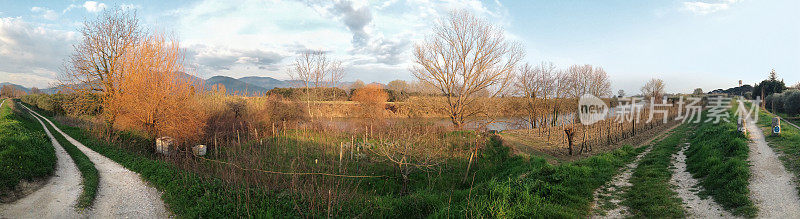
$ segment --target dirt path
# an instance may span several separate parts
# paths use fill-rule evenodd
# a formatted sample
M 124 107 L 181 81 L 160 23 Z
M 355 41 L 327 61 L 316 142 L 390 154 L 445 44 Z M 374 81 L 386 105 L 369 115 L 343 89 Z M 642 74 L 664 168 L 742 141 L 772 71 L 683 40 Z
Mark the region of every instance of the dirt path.
M 633 170 L 638 166 L 640 159 L 650 152 L 653 147 L 649 147 L 637 156 L 635 160 L 623 167 L 623 172 L 613 177 L 611 181 L 597 190 L 595 191 L 594 198 L 595 202 L 593 205 L 595 209 L 591 218 L 622 218 L 628 215 L 628 210 L 626 206 L 620 204 L 623 199 L 622 194 L 624 189 L 633 185 L 628 181 L 631 178 Z
M 642 157 L 649 153 L 653 146 L 649 146 L 646 150 L 641 153 L 631 162 L 626 165 L 621 173 L 613 177 L 611 181 L 594 192 L 594 202 L 592 205 L 594 209 L 591 218 L 621 218 L 629 216 L 627 207 L 619 203 L 623 200 L 622 194 L 624 189 L 633 185 L 629 181 L 632 175 L 633 170 L 637 167 Z M 650 144 L 664 138 L 669 135 L 670 131 L 679 126 L 681 124 L 677 124 L 665 130 L 661 133 L 649 139 L 641 144 L 640 147 Z
M 56 168 L 53 176 L 48 179 L 46 184 L 34 192 L 12 203 L 0 206 L 0 218 L 74 218 L 82 216 L 75 211 L 74 207 L 82 190 L 81 181 L 81 175 L 79 171 L 71 158 L 58 142 L 40 119 L 32 115 L 41 124 L 54 147 L 57 159 Z
M 677 154 L 673 154 L 672 159 L 673 168 L 671 168 L 673 174 L 670 183 L 675 186 L 674 190 L 678 193 L 679 197 L 683 200 L 685 208 L 687 212 L 687 217 L 692 218 L 734 218 L 731 214 L 725 210 L 711 198 L 702 199 L 696 194 L 699 190 L 698 182 L 687 170 L 685 151 L 689 148 L 689 143 L 685 143 L 681 150 Z
M 762 130 L 756 126 L 756 122 L 751 119 L 747 123 L 747 129 L 752 140 L 749 144 L 750 152 L 748 161 L 750 162 L 752 175 L 750 181 L 751 198 L 755 203 L 759 210 L 759 217 L 764 218 L 800 218 L 800 199 L 793 183 L 793 175 L 785 169 L 778 157 L 768 145 L 764 137 Z
M 99 173 L 99 184 L 97 196 L 93 208 L 90 213 L 92 217 L 103 218 L 165 218 L 171 216 L 160 197 L 160 193 L 155 188 L 148 186 L 143 182 L 138 173 L 133 172 L 98 153 L 90 149 L 66 134 L 53 124 L 49 119 L 42 117 L 47 122 L 54 126 L 53 127 L 71 143 L 79 148 L 95 165 Z M 41 117 L 38 113 L 34 113 Z

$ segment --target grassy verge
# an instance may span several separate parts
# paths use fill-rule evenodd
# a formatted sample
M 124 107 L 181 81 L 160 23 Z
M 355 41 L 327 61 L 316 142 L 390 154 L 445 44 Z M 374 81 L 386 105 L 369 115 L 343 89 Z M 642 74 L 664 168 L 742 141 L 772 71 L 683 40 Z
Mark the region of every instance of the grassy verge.
M 5 102 L 0 109 L 0 191 L 10 191 L 14 189 L 21 180 L 31 180 L 52 175 L 55 169 L 56 161 L 55 151 L 48 138 L 38 122 L 27 113 L 16 108 L 20 106 L 12 107 L 16 103 L 8 99 Z
M 699 179 L 699 183 L 704 189 L 700 195 L 711 195 L 715 201 L 737 216 L 753 217 L 757 214 L 757 209 L 749 198 L 750 192 L 748 188 L 750 175 L 749 165 L 747 161 L 749 150 L 746 136 L 737 130 L 736 117 L 732 116 L 729 121 L 721 121 L 717 124 L 710 122 L 702 122 L 690 138 L 691 145 L 687 151 L 687 169 L 694 177 Z M 705 121 L 707 112 L 701 120 Z
M 685 211 L 683 208 L 681 199 L 677 197 L 677 193 L 672 190 L 669 181 L 672 176 L 672 171 L 669 170 L 671 163 L 671 159 L 672 155 L 678 152 L 685 139 L 687 130 L 689 129 L 688 125 L 682 125 L 674 129 L 673 133 L 653 145 L 651 151 L 640 160 L 629 181 L 633 185 L 624 193 L 626 198 L 622 203 L 627 206 L 635 217 L 651 218 L 655 217 L 664 218 L 676 218 L 685 217 Z
M 62 146 L 72 159 L 81 173 L 83 190 L 78 199 L 77 207 L 82 209 L 91 206 L 96 196 L 99 180 L 98 170 L 95 167 L 94 163 L 74 145 L 69 142 L 66 138 L 52 128 L 52 126 L 45 122 L 52 133 L 61 146 Z
M 758 124 L 762 129 L 766 140 L 771 147 L 777 150 L 780 158 L 787 169 L 795 174 L 795 179 L 800 179 L 800 130 L 782 121 L 781 124 L 781 136 L 773 136 L 771 128 L 771 120 L 774 116 L 774 115 L 764 110 L 759 110 Z M 800 190 L 800 182 L 795 182 L 798 186 L 798 190 Z

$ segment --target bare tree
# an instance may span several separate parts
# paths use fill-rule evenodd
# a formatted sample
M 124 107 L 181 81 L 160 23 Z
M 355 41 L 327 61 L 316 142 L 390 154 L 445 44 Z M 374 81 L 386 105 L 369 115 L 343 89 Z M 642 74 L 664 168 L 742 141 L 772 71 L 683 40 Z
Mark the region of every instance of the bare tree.
M 481 19 L 466 11 L 454 11 L 445 19 L 440 20 L 434 28 L 434 33 L 423 42 L 415 45 L 414 53 L 416 65 L 412 69 L 413 75 L 420 80 L 432 84 L 446 97 L 448 106 L 446 111 L 455 127 L 461 128 L 467 119 L 485 112 L 477 107 L 475 94 L 482 90 L 489 90 L 492 97 L 503 92 L 511 82 L 512 77 L 518 63 L 523 57 L 524 53 L 519 44 L 510 42 L 506 40 L 502 29 Z
M 341 61 L 330 59 L 324 51 L 306 51 L 296 58 L 292 69 L 289 71 L 291 79 L 299 82 L 301 86 L 305 88 L 305 97 L 306 95 L 309 116 L 313 119 L 312 106 L 311 105 L 312 98 L 316 98 L 317 88 L 332 87 L 337 87 L 345 75 Z
M 590 94 L 598 97 L 611 95 L 610 81 L 605 71 L 600 67 L 595 67 L 588 65 L 573 65 L 568 68 L 566 77 L 567 93 L 570 98 L 579 98 L 585 94 Z
M 644 85 L 641 89 L 642 95 L 643 95 L 647 98 L 652 98 L 657 100 L 662 98 L 663 97 L 665 85 L 662 79 L 659 79 L 653 78 Z
M 117 9 L 104 10 L 101 15 L 92 20 L 85 21 L 80 31 L 82 39 L 78 44 L 74 45 L 74 51 L 67 60 L 60 78 L 60 84 L 64 86 L 65 90 L 81 94 L 99 94 L 101 103 L 105 104 L 112 97 L 121 91 L 119 86 L 123 73 L 120 63 L 124 53 L 139 42 L 143 34 L 139 26 L 139 20 L 134 11 Z M 112 130 L 119 109 L 107 106 L 103 106 L 103 111 L 108 131 Z M 91 99 L 82 99 L 88 104 L 94 104 Z
M 528 113 L 528 117 L 527 119 L 532 128 L 536 128 L 540 108 L 538 104 L 546 104 L 549 97 L 553 96 L 556 84 L 556 76 L 555 78 L 556 68 L 552 62 L 542 62 L 541 64 L 534 66 L 527 64 L 523 65 L 519 70 L 514 85 L 518 93 L 524 97 L 526 101 L 526 104 L 524 108 Z
M 406 81 L 400 80 L 393 80 L 387 84 L 387 88 L 390 90 L 392 90 L 400 92 L 406 92 L 407 88 L 408 88 L 408 84 Z

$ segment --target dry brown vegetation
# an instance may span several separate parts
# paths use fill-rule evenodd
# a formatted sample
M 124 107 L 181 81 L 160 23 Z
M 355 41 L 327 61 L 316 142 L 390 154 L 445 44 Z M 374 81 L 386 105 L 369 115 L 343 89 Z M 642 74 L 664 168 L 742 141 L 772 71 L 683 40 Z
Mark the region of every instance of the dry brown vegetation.
M 357 102 L 362 106 L 360 111 L 364 118 L 374 120 L 378 120 L 383 118 L 385 113 L 385 103 L 388 98 L 388 94 L 382 89 L 375 85 L 369 85 L 363 88 L 355 90 L 351 98 L 352 100 Z

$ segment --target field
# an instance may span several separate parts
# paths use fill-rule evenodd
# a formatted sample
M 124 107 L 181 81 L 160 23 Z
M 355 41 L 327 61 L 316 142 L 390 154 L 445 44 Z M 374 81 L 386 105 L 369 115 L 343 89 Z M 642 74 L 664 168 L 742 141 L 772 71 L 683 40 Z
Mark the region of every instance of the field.
M 113 4 L 91 1 L 66 5 L 34 1 L 0 10 L 0 77 L 0 173 L 0 218 L 757 218 L 800 218 L 800 129 L 788 122 L 800 122 L 800 85 L 786 84 L 797 76 L 790 71 L 784 79 L 773 68 L 762 82 L 738 80 L 738 86 L 726 87 L 739 78 L 755 78 L 728 70 L 787 66 L 768 57 L 738 62 L 712 62 L 724 50 L 725 31 L 699 31 L 704 21 L 729 22 L 752 4 L 734 2 L 666 4 L 637 4 L 635 9 L 620 3 L 607 7 L 540 7 L 542 2 L 469 1 L 388 1 L 292 1 L 227 3 L 204 1 L 168 4 Z M 784 119 L 781 136 L 769 134 L 770 111 L 761 110 L 755 123 L 739 115 L 738 106 L 759 100 Z M 547 28 L 528 31 L 511 26 L 522 19 Z M 588 16 L 587 9 L 626 12 L 612 16 Z M 531 13 L 517 9 L 529 4 L 557 13 Z M 640 17 L 635 25 L 615 25 L 614 19 Z M 625 13 L 654 12 L 657 19 Z M 688 33 L 687 37 L 665 37 L 663 33 Z M 567 63 L 585 59 L 600 63 Z M 39 47 L 16 42 L 41 42 Z M 765 19 L 775 23 L 793 19 Z

